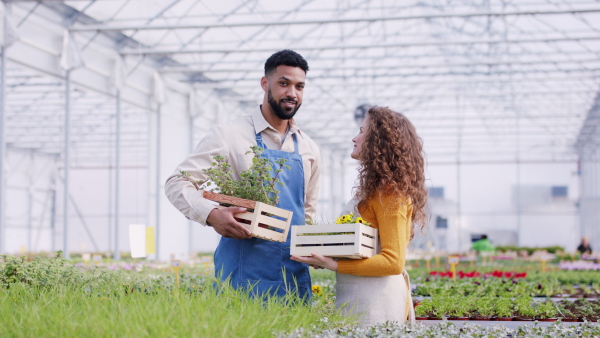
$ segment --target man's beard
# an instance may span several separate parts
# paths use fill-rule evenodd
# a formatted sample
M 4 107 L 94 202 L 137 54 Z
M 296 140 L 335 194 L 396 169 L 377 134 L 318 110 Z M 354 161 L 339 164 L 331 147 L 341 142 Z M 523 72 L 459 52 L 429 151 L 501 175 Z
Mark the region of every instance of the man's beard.
M 272 110 L 273 110 L 277 117 L 283 120 L 288 120 L 293 118 L 298 110 L 302 104 L 297 104 L 297 106 L 293 109 L 286 107 L 287 108 L 282 107 L 279 103 L 275 101 L 272 95 L 271 89 L 269 87 L 268 94 L 268 102 Z M 285 98 L 281 101 L 288 100 L 292 100 L 297 102 L 297 100 Z

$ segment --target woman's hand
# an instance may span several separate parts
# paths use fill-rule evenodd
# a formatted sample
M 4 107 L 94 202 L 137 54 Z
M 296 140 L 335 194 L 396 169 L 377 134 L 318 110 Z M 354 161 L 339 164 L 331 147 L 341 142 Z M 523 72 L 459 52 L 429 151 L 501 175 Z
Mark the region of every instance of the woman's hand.
M 338 267 L 338 262 L 330 257 L 327 257 L 317 254 L 312 253 L 311 256 L 298 256 L 292 255 L 290 259 L 298 262 L 305 263 L 312 267 L 317 269 L 321 268 L 325 268 L 333 271 L 337 271 Z

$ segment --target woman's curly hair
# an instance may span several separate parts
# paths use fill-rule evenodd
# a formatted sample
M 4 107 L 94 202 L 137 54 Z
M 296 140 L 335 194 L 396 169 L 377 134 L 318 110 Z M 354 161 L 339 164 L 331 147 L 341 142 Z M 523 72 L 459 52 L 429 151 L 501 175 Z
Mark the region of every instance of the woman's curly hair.
M 427 202 L 427 191 L 425 187 L 424 158 L 422 139 L 417 135 L 414 125 L 403 115 L 385 107 L 375 106 L 370 108 L 366 116 L 369 121 L 359 156 L 360 162 L 358 181 L 356 192 L 360 207 L 379 192 L 396 195 L 399 205 L 390 205 L 389 208 L 397 208 L 402 203 L 411 203 L 413 207 L 411 234 L 411 239 L 414 235 L 415 224 L 421 231 L 428 222 L 425 206 Z

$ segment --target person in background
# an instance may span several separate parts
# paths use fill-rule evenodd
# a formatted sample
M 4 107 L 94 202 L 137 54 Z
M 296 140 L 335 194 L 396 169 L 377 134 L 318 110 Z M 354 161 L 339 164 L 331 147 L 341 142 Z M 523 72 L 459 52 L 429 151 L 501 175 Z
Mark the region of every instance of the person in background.
M 578 246 L 577 251 L 581 253 L 582 255 L 585 254 L 591 255 L 592 253 L 592 248 L 587 237 L 583 236 L 580 245 Z
M 427 191 L 425 187 L 424 157 L 422 142 L 413 125 L 406 117 L 387 108 L 375 106 L 369 109 L 357 135 L 353 140 L 355 146 L 350 156 L 359 161 L 359 176 L 354 198 L 346 206 L 344 214 L 351 212 L 365 220 L 378 230 L 381 251 L 370 258 L 357 260 L 337 260 L 314 253 L 310 256 L 293 256 L 292 259 L 320 268 L 325 268 L 336 271 L 336 307 L 341 309 L 344 314 L 357 314 L 362 325 L 371 325 L 388 321 L 402 323 L 408 321 L 414 324 L 414 312 L 408 275 L 405 270 L 407 248 L 416 228 L 422 229 L 427 223 L 427 216 L 424 209 L 427 201 Z
M 475 251 L 479 254 L 483 252 L 495 252 L 495 248 L 494 246 L 488 238 L 484 233 L 480 239 L 474 242 L 473 241 L 472 247 L 471 249 Z
M 279 207 L 293 212 L 291 224 L 296 225 L 305 224 L 306 216 L 315 217 L 318 195 L 320 154 L 316 144 L 307 134 L 303 132 L 293 118 L 302 104 L 308 64 L 301 55 L 291 50 L 282 50 L 269 57 L 264 65 L 264 74 L 259 83 L 264 92 L 262 105 L 248 115 L 217 126 L 209 130 L 191 154 L 176 169 L 165 185 L 165 192 L 170 202 L 189 219 L 211 227 L 222 236 L 214 255 L 215 273 L 221 280 L 228 280 L 234 288 L 252 289 L 254 295 L 284 295 L 289 292 L 298 292 L 299 296 L 307 300 L 311 298 L 311 281 L 308 265 L 290 260 L 290 237 L 283 243 L 254 238 L 245 226 L 234 219 L 235 214 L 245 212 L 245 208 L 233 207 L 218 210 L 213 203 L 203 198 L 190 181 L 180 176 L 182 171 L 188 173 L 193 180 L 204 180 L 208 177 L 202 170 L 210 168 L 216 154 L 224 157 L 239 179 L 239 173 L 249 168 L 252 162 L 252 155 L 247 155 L 253 145 L 264 149 L 261 156 L 268 158 L 272 167 L 277 168 L 276 161 L 283 158 L 291 170 L 285 170 L 277 175 L 284 185 L 279 190 Z

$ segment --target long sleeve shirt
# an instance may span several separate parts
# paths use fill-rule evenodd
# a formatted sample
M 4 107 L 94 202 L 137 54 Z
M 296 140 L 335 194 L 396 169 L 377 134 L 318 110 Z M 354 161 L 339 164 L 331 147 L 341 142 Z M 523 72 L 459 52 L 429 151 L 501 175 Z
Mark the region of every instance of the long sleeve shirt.
M 314 218 L 319 194 L 319 171 L 320 155 L 317 145 L 309 136 L 302 132 L 294 120 L 291 120 L 289 131 L 283 141 L 280 133 L 265 120 L 260 109 L 256 109 L 251 115 L 242 117 L 230 122 L 216 126 L 209 130 L 190 155 L 182 163 L 178 165 L 173 174 L 167 179 L 165 187 L 165 194 L 174 206 L 178 209 L 188 218 L 204 225 L 209 214 L 215 207 L 214 203 L 204 199 L 192 184 L 181 177 L 176 177 L 183 171 L 188 172 L 193 180 L 205 180 L 208 176 L 201 170 L 211 168 L 214 156 L 218 155 L 223 156 L 234 172 L 233 179 L 240 179 L 239 173 L 249 168 L 252 164 L 253 154 L 246 154 L 251 150 L 250 146 L 256 146 L 256 133 L 260 132 L 266 146 L 271 149 L 294 152 L 294 141 L 292 135 L 295 134 L 298 142 L 299 152 L 302 157 L 304 172 L 305 202 L 305 213 Z
M 398 208 L 393 210 L 389 210 L 389 206 L 399 197 L 377 194 L 369 199 L 365 205 L 358 210 L 364 220 L 370 223 L 374 227 L 378 229 L 381 247 L 381 252 L 367 259 L 353 260 L 342 260 L 338 261 L 338 273 L 365 276 L 382 276 L 397 275 L 402 273 L 405 265 L 407 249 L 411 231 L 411 217 L 413 209 L 412 205 L 404 204 Z

